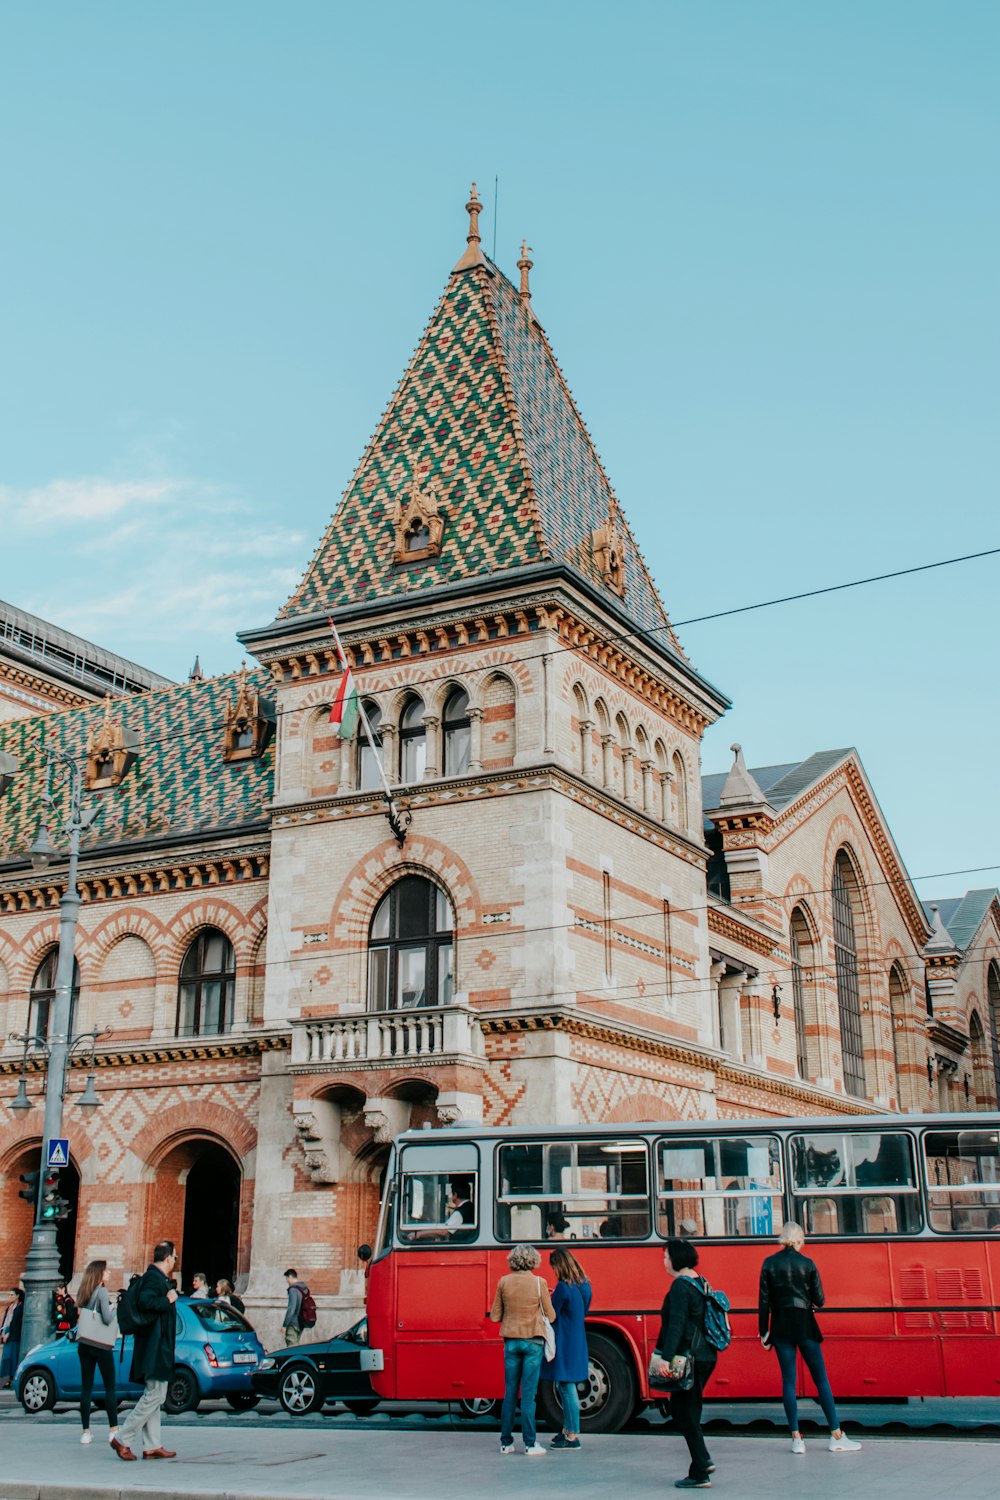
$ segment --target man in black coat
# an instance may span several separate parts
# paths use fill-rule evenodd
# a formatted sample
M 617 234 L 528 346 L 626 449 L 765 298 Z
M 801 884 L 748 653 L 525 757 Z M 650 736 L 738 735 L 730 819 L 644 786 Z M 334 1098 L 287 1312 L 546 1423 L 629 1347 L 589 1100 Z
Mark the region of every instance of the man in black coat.
M 137 1456 L 130 1445 L 141 1434 L 143 1459 L 173 1458 L 177 1453 L 162 1446 L 160 1426 L 161 1410 L 173 1371 L 177 1321 L 175 1309 L 177 1294 L 170 1280 L 177 1258 L 174 1243 L 165 1239 L 153 1249 L 153 1262 L 141 1277 L 136 1293 L 137 1311 L 150 1321 L 135 1332 L 131 1379 L 144 1385 L 144 1392 L 110 1444 L 121 1460 L 134 1461 Z

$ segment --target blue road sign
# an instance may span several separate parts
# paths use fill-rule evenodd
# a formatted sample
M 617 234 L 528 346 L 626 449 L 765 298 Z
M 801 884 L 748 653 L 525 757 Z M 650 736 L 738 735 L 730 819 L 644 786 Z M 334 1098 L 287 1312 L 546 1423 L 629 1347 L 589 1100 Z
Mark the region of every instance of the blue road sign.
M 49 1141 L 46 1165 L 51 1168 L 56 1167 L 65 1167 L 69 1165 L 68 1138 L 56 1138 Z

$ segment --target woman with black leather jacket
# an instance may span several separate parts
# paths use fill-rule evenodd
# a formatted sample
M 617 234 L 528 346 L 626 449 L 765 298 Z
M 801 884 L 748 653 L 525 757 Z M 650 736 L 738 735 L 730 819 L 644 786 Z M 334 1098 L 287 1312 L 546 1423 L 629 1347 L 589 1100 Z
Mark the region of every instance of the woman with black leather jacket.
M 666 1244 L 664 1263 L 673 1280 L 661 1308 L 661 1326 L 656 1345 L 663 1361 L 659 1372 L 664 1375 L 671 1359 L 678 1354 L 689 1355 L 693 1365 L 693 1383 L 690 1389 L 672 1391 L 670 1397 L 671 1417 L 687 1443 L 690 1456 L 688 1477 L 674 1482 L 679 1489 L 711 1487 L 710 1475 L 716 1469 L 707 1450 L 701 1428 L 703 1390 L 715 1367 L 718 1354 L 704 1336 L 705 1296 L 700 1289 L 701 1279 L 697 1274 L 698 1252 L 687 1240 L 672 1238 Z
M 821 1349 L 822 1337 L 814 1310 L 823 1306 L 825 1298 L 819 1272 L 815 1262 L 801 1252 L 806 1237 L 799 1224 L 787 1222 L 779 1235 L 780 1250 L 766 1259 L 761 1268 L 758 1305 L 759 1332 L 764 1349 L 773 1347 L 777 1355 L 782 1377 L 782 1399 L 792 1438 L 792 1453 L 804 1454 L 805 1446 L 799 1429 L 796 1390 L 797 1352 L 801 1354 L 817 1389 L 817 1398 L 830 1427 L 829 1449 L 833 1452 L 859 1451 L 861 1445 L 847 1437 L 841 1428 Z

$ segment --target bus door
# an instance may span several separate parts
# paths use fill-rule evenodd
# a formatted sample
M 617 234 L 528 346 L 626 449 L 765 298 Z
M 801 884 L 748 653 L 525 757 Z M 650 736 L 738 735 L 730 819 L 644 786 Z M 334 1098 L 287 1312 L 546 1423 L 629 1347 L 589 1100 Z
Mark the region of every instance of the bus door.
M 478 1148 L 470 1142 L 410 1143 L 401 1147 L 395 1256 L 396 1268 L 394 1351 L 396 1397 L 444 1400 L 483 1396 L 496 1385 L 501 1365 L 496 1329 L 487 1320 L 492 1294 L 487 1282 L 487 1250 L 478 1246 L 481 1228 L 481 1174 Z

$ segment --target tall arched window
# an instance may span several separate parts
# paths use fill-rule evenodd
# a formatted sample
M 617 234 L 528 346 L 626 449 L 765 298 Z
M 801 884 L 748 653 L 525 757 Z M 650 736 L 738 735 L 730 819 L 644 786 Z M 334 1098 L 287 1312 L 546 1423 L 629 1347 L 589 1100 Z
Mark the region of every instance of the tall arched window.
M 577 726 L 579 770 L 582 777 L 588 780 L 591 774 L 591 745 L 592 723 L 587 698 L 581 686 L 577 683 L 573 689 L 574 707 Z
M 991 1023 L 991 1049 L 994 1073 L 994 1080 L 999 1102 L 1000 1100 L 1000 968 L 995 960 L 989 966 L 987 977 L 987 993 L 989 1016 Z
M 423 779 L 426 762 L 426 734 L 424 722 L 424 703 L 414 694 L 406 701 L 400 721 L 400 779 L 402 784 L 407 785 L 418 782 Z
M 679 828 L 687 830 L 689 824 L 689 806 L 687 772 L 686 764 L 680 752 L 675 752 L 672 758 L 672 768 L 674 788 L 676 823 Z
M 462 775 L 468 773 L 471 750 L 471 725 L 468 694 L 463 690 L 455 689 L 446 700 L 443 716 L 444 748 L 444 772 L 446 776 Z
M 865 1097 L 864 1051 L 857 956 L 857 944 L 852 895 L 856 892 L 856 878 L 850 860 L 842 849 L 837 855 L 834 866 L 832 890 L 834 948 L 843 1066 L 844 1086 L 848 1093 L 860 1097 Z
M 972 1086 L 970 1103 L 974 1109 L 987 1110 L 994 1107 L 995 1100 L 990 1062 L 984 1028 L 978 1013 L 974 1010 L 970 1017 L 970 1047 L 972 1071 Z
M 363 705 L 365 714 L 371 731 L 371 737 L 367 732 L 364 718 L 359 719 L 358 732 L 358 776 L 357 785 L 359 790 L 372 790 L 382 786 L 380 763 L 382 742 L 381 729 L 381 710 L 375 702 L 366 700 Z
M 897 1100 L 901 1108 L 903 1103 L 903 1073 L 905 1061 L 904 1035 L 906 1022 L 908 987 L 902 966 L 897 962 L 891 966 L 889 977 L 890 1028 L 892 1039 L 894 1063 L 897 1083 Z
M 812 943 L 809 926 L 800 906 L 793 910 L 790 922 L 790 957 L 794 1015 L 797 1067 L 800 1078 L 807 1081 L 810 1076 L 808 1040 L 810 1019 L 815 1010 L 812 989 L 813 978 Z
M 55 996 L 58 959 L 58 948 L 53 948 L 42 960 L 36 970 L 31 983 L 28 1033 L 34 1041 L 43 1042 L 47 1040 Z M 68 1032 L 72 1033 L 73 1025 L 80 988 L 79 965 L 74 957 Z
M 207 927 L 200 932 L 187 949 L 180 970 L 176 1031 L 178 1035 L 214 1035 L 228 1031 L 232 1024 L 235 983 L 235 957 L 232 945 L 223 932 Z
M 453 993 L 453 916 L 451 904 L 444 892 L 430 881 L 417 876 L 406 876 L 392 887 L 379 904 L 372 919 L 369 938 L 369 1007 L 377 1011 L 449 1004 Z

